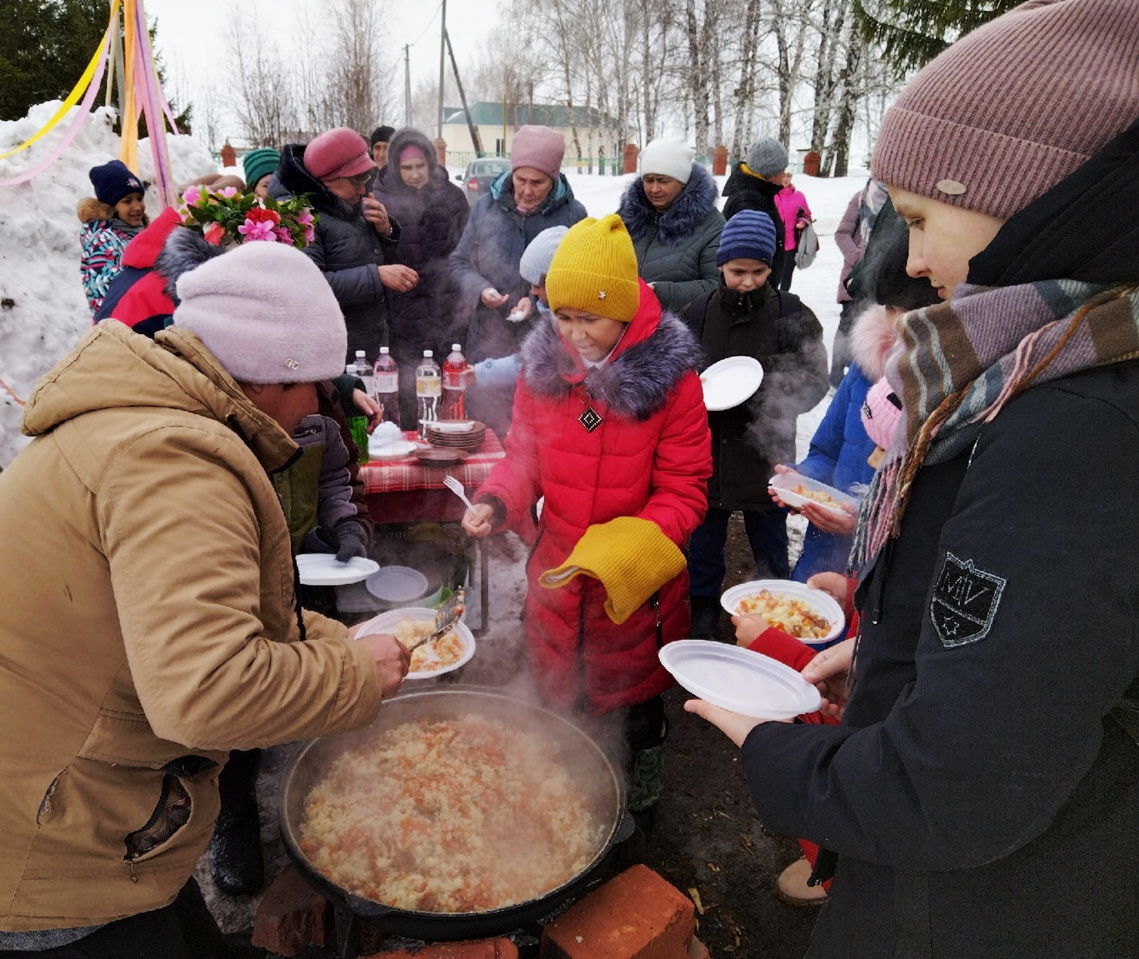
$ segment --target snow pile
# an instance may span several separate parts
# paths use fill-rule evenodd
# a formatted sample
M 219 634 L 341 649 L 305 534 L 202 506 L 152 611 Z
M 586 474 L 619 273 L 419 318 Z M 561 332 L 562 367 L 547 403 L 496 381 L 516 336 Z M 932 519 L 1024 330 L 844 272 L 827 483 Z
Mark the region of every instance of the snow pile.
M 93 195 L 88 169 L 118 157 L 120 140 L 112 131 L 114 111 L 107 107 L 93 112 L 62 156 L 29 182 L 0 189 L 0 379 L 25 401 L 39 378 L 67 353 L 90 327 L 91 321 L 80 278 L 77 203 L 81 197 Z M 190 136 L 167 136 L 175 183 L 218 170 L 207 149 Z M 6 152 L 33 136 L 61 105 L 59 100 L 36 105 L 22 120 L 0 122 L 0 153 Z M 73 115 L 69 113 L 52 132 L 25 150 L 0 161 L 0 182 L 11 178 L 42 161 L 54 148 Z M 23 408 L 5 391 L 0 388 L 0 468 L 6 465 L 27 440 L 18 430 Z M 147 139 L 139 143 L 138 175 L 145 181 L 153 180 L 154 170 Z M 164 205 L 153 188 L 145 195 L 148 214 L 154 217 Z

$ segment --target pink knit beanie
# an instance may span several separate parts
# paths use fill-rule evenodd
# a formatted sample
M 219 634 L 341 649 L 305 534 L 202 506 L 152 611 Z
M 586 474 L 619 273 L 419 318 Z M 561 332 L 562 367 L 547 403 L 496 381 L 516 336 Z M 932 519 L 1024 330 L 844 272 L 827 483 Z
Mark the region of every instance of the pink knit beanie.
M 1139 4 L 1134 0 L 1029 0 L 954 43 L 913 77 L 883 118 L 871 162 L 874 179 L 945 203 L 1002 218 L 1009 218 L 1084 164 L 1098 150 L 1139 118 Z
M 514 136 L 510 153 L 511 171 L 523 167 L 529 167 L 537 169 L 557 181 L 560 174 L 561 166 L 565 151 L 565 143 L 563 135 L 546 126 L 532 125 L 523 125 Z
M 862 424 L 869 438 L 880 448 L 888 450 L 901 416 L 900 402 L 896 404 L 890 397 L 896 397 L 892 388 L 885 378 L 881 378 L 867 392 L 861 411 Z
M 368 144 L 360 134 L 348 127 L 338 127 L 320 134 L 307 145 L 303 154 L 303 166 L 315 179 L 324 180 L 353 176 L 375 169 L 376 165 L 370 156 Z
M 243 383 L 264 384 L 319 381 L 336 377 L 343 371 L 347 347 L 346 331 L 342 313 L 324 275 L 308 256 L 291 246 L 270 242 L 249 242 L 210 259 L 179 277 L 176 287 L 180 301 L 173 314 L 174 325 L 193 331 L 236 381 Z

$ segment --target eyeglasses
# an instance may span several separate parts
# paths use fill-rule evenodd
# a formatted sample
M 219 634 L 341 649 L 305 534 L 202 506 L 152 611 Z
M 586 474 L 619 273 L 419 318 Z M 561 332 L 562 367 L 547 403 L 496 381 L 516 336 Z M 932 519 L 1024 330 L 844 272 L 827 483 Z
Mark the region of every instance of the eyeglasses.
M 358 189 L 362 188 L 367 191 L 370 190 L 375 181 L 378 171 L 374 169 L 352 176 L 338 177 L 351 183 L 354 187 Z

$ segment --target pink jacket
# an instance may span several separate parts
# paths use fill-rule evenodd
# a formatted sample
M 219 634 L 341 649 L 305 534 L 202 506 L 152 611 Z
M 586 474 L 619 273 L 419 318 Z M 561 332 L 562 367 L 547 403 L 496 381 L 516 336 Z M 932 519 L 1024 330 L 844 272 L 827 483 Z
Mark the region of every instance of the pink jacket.
M 784 247 L 786 251 L 794 250 L 797 245 L 797 236 L 795 228 L 795 224 L 798 219 L 814 220 L 804 195 L 793 187 L 789 186 L 782 189 L 776 194 L 774 200 L 782 221 L 784 230 Z

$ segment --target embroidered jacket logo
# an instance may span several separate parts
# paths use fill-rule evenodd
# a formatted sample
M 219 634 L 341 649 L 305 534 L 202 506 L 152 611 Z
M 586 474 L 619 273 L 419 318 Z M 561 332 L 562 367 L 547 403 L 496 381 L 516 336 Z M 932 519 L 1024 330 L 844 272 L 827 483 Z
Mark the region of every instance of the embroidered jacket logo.
M 935 585 L 930 606 L 931 620 L 944 647 L 953 647 L 979 641 L 987 635 L 995 618 L 1003 591 L 1007 582 L 1005 578 L 976 568 L 971 560 L 963 561 L 948 551 Z

